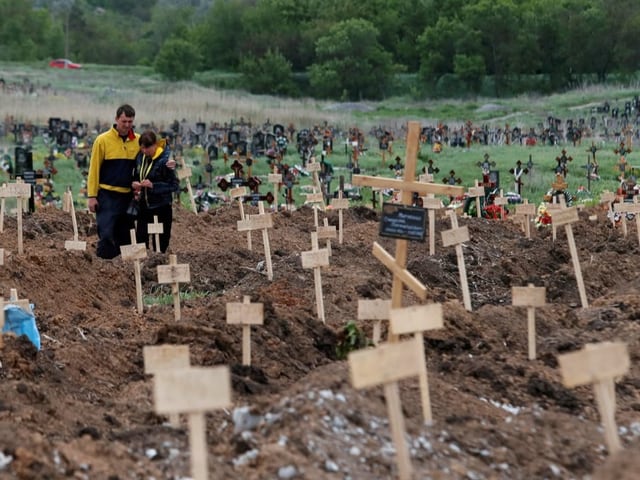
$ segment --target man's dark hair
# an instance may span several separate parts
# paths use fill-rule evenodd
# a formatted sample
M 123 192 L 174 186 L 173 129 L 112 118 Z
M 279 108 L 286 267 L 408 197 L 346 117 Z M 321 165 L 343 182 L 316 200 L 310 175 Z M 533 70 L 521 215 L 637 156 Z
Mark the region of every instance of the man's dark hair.
M 119 107 L 118 108 L 116 112 L 116 118 L 120 117 L 123 113 L 126 117 L 135 117 L 135 110 L 132 106 L 128 104 L 124 104 Z

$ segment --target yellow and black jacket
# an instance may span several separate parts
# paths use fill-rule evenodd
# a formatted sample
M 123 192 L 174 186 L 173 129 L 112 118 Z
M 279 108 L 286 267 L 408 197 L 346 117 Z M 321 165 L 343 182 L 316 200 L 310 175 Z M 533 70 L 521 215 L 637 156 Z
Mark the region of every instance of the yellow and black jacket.
M 99 135 L 93 144 L 87 183 L 87 197 L 97 197 L 99 189 L 103 189 L 123 193 L 130 193 L 132 174 L 135 167 L 135 158 L 139 151 L 138 134 L 130 135 L 123 140 L 114 126 L 109 130 Z

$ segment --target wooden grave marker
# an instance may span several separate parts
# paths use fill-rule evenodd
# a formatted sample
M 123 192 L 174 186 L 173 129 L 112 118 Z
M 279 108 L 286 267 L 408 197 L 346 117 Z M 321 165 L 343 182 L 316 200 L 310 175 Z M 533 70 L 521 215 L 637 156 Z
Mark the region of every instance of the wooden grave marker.
M 537 213 L 536 204 L 531 204 L 525 199 L 524 203 L 515 205 L 515 212 L 516 218 L 523 218 L 523 225 L 526 238 L 531 239 L 531 221 Z
M 4 265 L 5 251 L 5 249 L 4 248 L 0 248 L 0 266 Z
M 237 221 L 237 228 L 239 232 L 245 231 L 249 232 L 253 230 L 262 230 L 264 248 L 265 252 L 265 261 L 267 269 L 267 276 L 269 280 L 273 280 L 273 271 L 270 248 L 268 229 L 273 227 L 273 218 L 271 213 L 265 213 L 263 202 L 258 202 L 259 214 L 255 215 L 248 215 L 246 219 Z
M 554 243 L 557 238 L 557 229 L 558 225 L 553 221 L 553 213 L 567 208 L 566 202 L 563 194 L 559 198 L 559 202 L 555 202 L 556 198 L 552 203 L 547 204 L 547 210 L 552 219 L 551 228 L 552 226 L 552 239 Z
M 629 370 L 630 364 L 629 355 L 626 343 L 618 342 L 604 342 L 595 344 L 588 344 L 581 350 L 560 355 L 558 359 L 562 374 L 564 386 L 571 387 L 589 384 L 593 385 L 595 395 L 608 449 L 610 454 L 616 453 L 622 449 L 621 443 L 618 434 L 615 419 L 615 389 L 614 378 L 626 374 Z
M 120 248 L 123 261 L 133 261 L 134 265 L 134 271 L 136 287 L 137 309 L 139 314 L 143 314 L 143 300 L 142 293 L 141 270 L 140 260 L 146 258 L 147 258 L 147 250 L 145 244 L 137 244 L 136 241 L 135 230 L 131 229 L 130 231 L 131 245 L 122 245 Z
M 349 354 L 348 358 L 352 386 L 357 389 L 363 389 L 383 384 L 384 391 L 392 437 L 396 452 L 396 460 L 400 480 L 410 480 L 412 475 L 412 467 L 407 443 L 405 437 L 405 425 L 399 393 L 398 381 L 420 375 L 422 371 L 424 362 L 424 353 L 416 338 L 409 340 L 381 344 L 374 349 L 359 350 Z
M 352 184 L 358 186 L 369 186 L 375 188 L 390 188 L 407 193 L 402 195 L 402 204 L 411 205 L 413 198 L 413 192 L 423 195 L 429 194 L 458 196 L 464 194 L 464 188 L 450 185 L 423 183 L 415 180 L 417 164 L 417 158 L 420 147 L 420 138 L 421 122 L 413 121 L 408 122 L 404 176 L 400 179 L 383 178 L 373 176 L 353 175 Z M 393 308 L 398 308 L 402 306 L 402 293 L 404 284 L 422 299 L 426 298 L 426 287 L 406 270 L 408 250 L 408 240 L 397 239 L 395 257 L 386 252 L 380 244 L 374 241 L 373 250 L 373 255 L 389 269 L 393 275 L 391 300 Z
M 574 238 L 571 224 L 579 220 L 577 209 L 574 207 L 569 207 L 552 213 L 552 223 L 558 227 L 565 225 L 565 230 L 570 250 L 575 274 L 582 306 L 584 308 L 588 308 L 588 303 L 577 250 Z
M 328 266 L 329 264 L 329 254 L 327 249 L 319 249 L 318 244 L 317 232 L 311 232 L 312 251 L 301 252 L 301 256 L 302 268 L 314 270 L 314 279 L 316 302 L 316 306 L 318 318 L 322 320 L 323 323 L 326 323 L 325 318 L 321 274 L 321 267 Z
M 178 161 L 181 167 L 182 168 L 176 169 L 176 175 L 179 182 L 186 178 L 186 186 L 190 201 L 191 206 L 194 213 L 197 213 L 197 208 L 194 197 L 191 183 L 192 169 L 186 165 L 185 161 L 182 155 L 178 155 Z
M 244 209 L 244 205 L 243 198 L 248 192 L 247 188 L 243 186 L 237 187 L 230 190 L 230 198 L 234 199 L 238 199 L 238 203 L 240 212 L 241 220 L 245 220 L 246 218 Z M 247 249 L 252 251 L 252 243 L 251 230 L 247 230 Z
M 182 369 L 190 367 L 190 354 L 188 345 L 170 345 L 147 346 L 143 346 L 144 372 L 148 375 L 155 375 L 166 371 L 170 369 Z M 176 428 L 180 428 L 180 423 L 179 414 L 171 413 L 169 417 L 170 424 Z
M 78 228 L 73 198 L 70 188 L 66 190 L 63 196 L 63 210 L 68 211 L 71 214 L 73 230 L 73 240 L 66 240 L 64 245 L 66 250 L 86 250 L 86 241 L 78 241 Z
M 343 244 L 343 230 L 344 232 L 343 223 L 343 210 L 348 209 L 349 207 L 349 198 L 343 198 L 343 194 L 342 190 L 338 190 L 338 198 L 332 198 L 330 204 L 333 210 L 338 210 L 338 240 L 339 244 Z
M 230 372 L 228 366 L 218 366 L 209 368 L 195 367 L 179 369 L 172 369 L 157 373 L 154 380 L 154 389 L 155 409 L 158 414 L 177 414 L 184 413 L 188 415 L 189 431 L 189 443 L 191 451 L 191 475 L 194 480 L 208 480 L 208 461 L 205 412 L 228 407 L 232 404 Z
M 476 218 L 482 218 L 481 203 L 481 199 L 485 194 L 485 190 L 484 186 L 479 186 L 476 179 L 476 186 L 468 188 L 467 196 L 471 198 L 475 198 L 476 210 Z
M 627 202 L 617 203 L 613 203 L 613 209 L 615 213 L 620 213 L 621 217 L 621 221 L 623 228 L 623 234 L 625 238 L 628 234 L 627 223 L 627 214 L 633 214 L 635 218 L 636 224 L 636 228 L 639 244 L 640 242 L 640 203 L 637 202 L 637 197 L 634 197 L 634 202 L 632 203 Z
M 441 232 L 443 247 L 454 245 L 456 250 L 457 262 L 459 272 L 465 310 L 472 311 L 469 287 L 467 278 L 466 269 L 462 247 L 462 243 L 470 240 L 470 234 L 467 226 L 462 227 L 458 227 L 457 216 L 456 212 L 452 210 L 448 212 L 451 218 L 452 228 L 451 230 Z
M 163 284 L 171 284 L 174 309 L 174 319 L 177 321 L 181 320 L 180 298 L 179 283 L 183 283 L 190 282 L 190 268 L 189 264 L 177 264 L 177 257 L 174 253 L 169 256 L 169 265 L 157 265 L 157 271 L 158 283 Z
M 226 320 L 227 324 L 238 324 L 242 326 L 242 364 L 247 366 L 251 365 L 251 325 L 263 325 L 264 321 L 264 307 L 262 303 L 250 303 L 250 296 L 243 296 L 243 303 L 235 302 L 226 303 Z
M 357 320 L 374 320 L 372 336 L 372 343 L 377 346 L 380 342 L 381 336 L 381 325 L 383 320 L 389 320 L 390 316 L 391 304 L 391 300 L 375 299 L 358 299 L 357 316 Z
M 536 359 L 536 337 L 535 314 L 535 308 L 544 306 L 546 303 L 546 291 L 545 287 L 536 287 L 531 283 L 526 287 L 520 287 L 516 286 L 512 287 L 512 305 L 527 307 L 528 351 L 528 358 L 532 360 Z
M 317 226 L 317 232 L 318 240 L 326 239 L 327 243 L 326 242 L 326 247 L 328 251 L 329 256 L 333 255 L 332 254 L 331 245 L 331 239 L 337 238 L 336 226 L 328 226 L 328 219 L 324 217 L 323 222 L 324 226 Z
M 164 225 L 158 221 L 158 216 L 154 215 L 154 219 L 153 223 L 149 223 L 147 226 L 150 241 L 150 245 L 155 245 L 155 252 L 161 252 L 160 241 L 160 234 L 164 233 Z
M 600 196 L 600 204 L 606 204 L 607 208 L 608 216 L 610 219 L 613 227 L 615 227 L 615 221 L 613 208 L 612 204 L 616 199 L 616 193 L 608 191 L 603 191 Z
M 435 255 L 435 242 L 436 212 L 444 207 L 443 202 L 439 199 L 434 197 L 433 194 L 430 194 L 422 198 L 423 200 L 423 208 L 427 209 L 428 213 L 429 231 L 429 255 Z
M 5 187 L 8 185 L 4 182 L 0 188 L 0 233 L 4 233 L 4 219 L 6 207 L 6 200 L 7 196 L 5 194 Z
M 23 220 L 24 202 L 31 198 L 31 185 L 24 182 L 21 178 L 17 178 L 15 183 L 9 183 L 0 188 L 0 198 L 16 198 L 16 211 L 17 219 L 18 241 L 18 254 L 24 254 L 23 241 Z M 4 212 L 2 212 L 2 216 L 4 216 Z
M 413 306 L 390 310 L 390 328 L 394 335 L 413 334 L 417 347 L 421 352 L 422 361 L 420 366 L 418 375 L 421 393 L 421 401 L 423 413 L 423 419 L 426 424 L 432 424 L 433 419 L 432 415 L 426 363 L 424 352 L 423 332 L 427 330 L 439 329 L 443 328 L 443 316 L 442 305 L 438 303 Z
M 504 192 L 501 188 L 499 195 L 494 197 L 494 205 L 501 207 L 501 213 L 500 215 L 502 220 L 506 220 L 506 207 L 509 203 L 509 199 L 508 197 L 504 197 Z
M 268 183 L 272 184 L 274 189 L 274 211 L 278 212 L 278 202 L 282 180 L 282 175 L 278 173 L 268 173 Z

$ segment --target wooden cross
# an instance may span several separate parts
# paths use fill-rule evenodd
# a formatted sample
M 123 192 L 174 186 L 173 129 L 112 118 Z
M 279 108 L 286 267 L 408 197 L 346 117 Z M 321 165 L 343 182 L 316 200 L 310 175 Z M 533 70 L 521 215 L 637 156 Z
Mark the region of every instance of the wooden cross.
M 393 179 L 370 176 L 354 175 L 351 182 L 357 186 L 369 186 L 379 188 L 390 188 L 402 191 L 402 204 L 411 205 L 413 198 L 412 192 L 417 192 L 420 196 L 432 193 L 436 195 L 451 195 L 456 196 L 464 194 L 464 188 L 458 186 L 423 183 L 415 181 L 417 157 L 420 146 L 419 142 L 421 122 L 408 122 L 405 168 L 403 179 Z M 391 298 L 392 308 L 398 308 L 402 306 L 402 291 L 405 284 L 411 289 L 422 299 L 426 298 L 426 288 L 405 269 L 407 261 L 408 247 L 408 240 L 398 239 L 396 243 L 395 258 L 390 255 L 375 241 L 373 247 L 373 254 L 393 273 L 392 292 Z
M 269 280 L 273 280 L 273 272 L 268 231 L 268 229 L 273 227 L 273 219 L 271 213 L 265 213 L 263 202 L 258 202 L 259 211 L 259 215 L 248 215 L 246 219 L 237 222 L 237 228 L 239 232 L 243 231 L 262 230 L 265 255 L 265 260 L 267 268 L 267 276 Z
M 243 198 L 247 193 L 247 187 L 237 187 L 230 190 L 230 198 L 232 199 L 237 198 L 240 212 L 241 220 L 246 220 L 243 203 Z M 250 229 L 247 233 L 247 248 L 250 252 L 252 249 L 252 241 L 251 232 Z
M 338 238 L 339 244 L 343 244 L 343 210 L 348 209 L 349 207 L 349 198 L 343 198 L 343 193 L 340 189 L 338 193 L 338 198 L 332 198 L 330 204 L 333 209 L 338 209 Z
M 501 207 L 501 212 L 500 216 L 502 220 L 506 220 L 506 212 L 505 205 L 508 205 L 509 201 L 508 197 L 504 197 L 504 193 L 502 189 L 501 188 L 499 196 L 494 197 L 494 205 Z
M 65 192 L 63 196 L 63 211 L 66 207 L 66 211 L 70 212 L 72 220 L 73 230 L 73 240 L 65 240 L 65 250 L 86 250 L 86 241 L 78 241 L 78 228 L 73 199 L 70 187 Z
M 144 371 L 146 375 L 155 375 L 166 371 L 170 369 L 182 369 L 190 367 L 190 354 L 188 345 L 161 345 L 157 346 L 143 346 Z M 176 428 L 180 428 L 180 423 L 179 414 L 173 413 L 169 415 L 169 420 L 172 426 Z
M 324 217 L 323 221 L 324 225 L 317 227 L 317 236 L 318 240 L 326 239 L 327 241 L 326 247 L 328 251 L 329 256 L 333 255 L 332 254 L 331 245 L 331 239 L 337 238 L 336 226 L 328 226 L 328 219 Z
M 250 303 L 250 296 L 243 296 L 243 303 L 226 303 L 226 320 L 227 324 L 238 324 L 242 326 L 242 363 L 247 366 L 251 365 L 251 325 L 263 325 L 264 319 L 264 309 L 262 303 Z
M 314 215 L 314 224 L 317 229 L 319 224 L 318 221 L 318 205 L 321 205 L 324 210 L 324 195 L 320 192 L 313 192 L 315 193 L 306 194 L 305 204 L 311 204 L 313 209 Z
M 141 269 L 140 260 L 146 258 L 147 258 L 147 250 L 145 244 L 137 244 L 136 241 L 135 230 L 131 229 L 130 231 L 131 245 L 122 245 L 120 248 L 123 260 L 127 261 L 129 260 L 134 262 L 134 271 L 136 287 L 137 309 L 139 314 L 143 313 L 142 283 L 141 280 Z
M 154 214 L 154 219 L 153 223 L 148 223 L 147 226 L 149 236 L 150 244 L 153 245 L 155 240 L 155 252 L 161 252 L 160 241 L 160 234 L 164 233 L 164 225 L 158 221 L 158 216 Z
M 477 180 L 475 187 L 470 187 L 467 193 L 468 197 L 475 198 L 476 210 L 476 218 L 482 218 L 481 205 L 481 197 L 484 197 L 485 193 L 485 187 L 477 185 Z
M 526 287 L 512 287 L 512 304 L 515 306 L 523 306 L 527 308 L 528 342 L 528 358 L 532 360 L 536 359 L 536 339 L 535 316 L 535 307 L 541 307 L 545 305 L 545 299 L 546 291 L 545 287 L 536 287 L 531 283 Z
M 447 231 L 442 231 L 442 242 L 444 247 L 455 245 L 458 266 L 460 277 L 464 305 L 466 309 L 471 312 L 472 308 L 464 258 L 462 247 L 462 243 L 470 240 L 470 235 L 467 226 L 462 227 L 458 227 L 457 216 L 455 211 L 450 211 L 449 213 L 452 225 L 452 229 Z
M 314 272 L 314 278 L 317 314 L 324 324 L 325 322 L 326 324 L 325 317 L 321 277 L 321 267 L 329 265 L 329 254 L 327 249 L 318 249 L 318 237 L 316 232 L 311 232 L 312 251 L 301 252 L 302 268 L 308 269 L 313 268 Z
M 383 384 L 384 391 L 392 437 L 395 447 L 398 472 L 400 480 L 410 480 L 412 476 L 412 468 L 409 451 L 405 437 L 405 426 L 399 392 L 398 381 L 420 375 L 424 367 L 424 352 L 422 346 L 422 340 L 413 339 L 407 341 L 384 343 L 373 349 L 361 350 L 350 353 L 348 357 L 351 376 L 351 382 L 354 388 L 361 389 Z
M 629 371 L 630 361 L 626 343 L 616 342 L 604 342 L 596 344 L 587 344 L 582 350 L 560 355 L 558 359 L 562 374 L 564 386 L 571 387 L 592 383 L 608 448 L 610 455 L 623 449 L 618 435 L 615 419 L 615 391 L 614 378 L 625 374 Z
M 524 230 L 526 238 L 531 239 L 531 220 L 537 213 L 535 204 L 529 204 L 527 200 L 525 200 L 524 203 L 516 205 L 515 210 L 515 215 L 523 219 Z
M 319 172 L 321 171 L 322 167 L 320 163 L 316 161 L 315 157 L 311 157 L 309 161 L 306 166 L 306 170 L 312 174 L 314 190 L 315 193 L 322 193 L 322 188 L 319 177 Z M 323 206 L 324 208 L 324 201 Z
M 282 175 L 278 173 L 268 173 L 268 183 L 273 184 L 274 188 L 274 211 L 278 212 L 278 201 L 280 193 L 280 188 L 282 181 Z
M 197 208 L 193 194 L 191 183 L 192 169 L 186 165 L 184 159 L 181 154 L 178 158 L 181 168 L 176 170 L 176 175 L 179 182 L 183 179 L 187 179 L 186 184 L 187 191 L 189 195 L 190 203 L 194 213 L 197 213 Z
M 210 410 L 226 408 L 232 405 L 230 373 L 228 366 L 219 366 L 210 368 L 194 367 L 189 368 L 173 369 L 157 373 L 154 380 L 154 389 L 155 409 L 158 414 L 177 414 L 184 413 L 188 414 L 189 432 L 189 443 L 191 451 L 191 475 L 194 480 L 208 480 L 208 462 L 205 413 Z
M 634 198 L 634 202 L 632 203 L 625 202 L 613 204 L 614 212 L 618 212 L 622 215 L 623 233 L 626 238 L 627 233 L 626 216 L 628 214 L 635 214 L 636 227 L 638 238 L 639 243 L 640 241 L 640 203 L 637 203 L 635 196 Z
M 611 220 L 613 226 L 615 227 L 615 222 L 613 208 L 612 204 L 616 199 L 616 193 L 608 191 L 603 191 L 600 196 L 600 204 L 606 204 L 608 209 L 609 217 Z
M 358 320 L 374 320 L 372 339 L 373 344 L 377 346 L 380 342 L 381 336 L 381 324 L 383 320 L 389 320 L 391 307 L 391 300 L 374 299 L 358 299 L 357 316 Z
M 422 207 L 428 210 L 429 234 L 429 255 L 435 255 L 435 240 L 436 214 L 437 210 L 444 208 L 444 206 L 441 200 L 437 198 L 435 198 L 433 194 L 429 194 L 422 198 Z
M 422 305 L 407 307 L 399 309 L 391 309 L 390 314 L 390 329 L 394 335 L 413 334 L 417 347 L 422 353 L 421 357 L 424 359 L 424 351 L 423 332 L 427 330 L 438 329 L 443 328 L 443 320 L 442 305 L 438 303 Z M 427 373 L 427 367 L 424 360 L 420 364 L 418 375 L 421 393 L 421 399 L 424 423 L 429 424 L 433 423 Z
M 567 238 L 571 254 L 576 278 L 578 285 L 581 302 L 583 308 L 588 308 L 588 303 L 579 260 L 574 238 L 571 224 L 579 220 L 576 207 L 570 207 L 552 213 L 552 223 L 558 227 L 564 225 Z
M 21 178 L 17 178 L 15 183 L 4 184 L 0 191 L 0 197 L 3 198 L 15 197 L 17 206 L 17 218 L 18 240 L 18 254 L 24 254 L 23 243 L 23 202 L 31 197 L 31 185 L 24 182 Z M 4 212 L 1 213 L 4 217 Z
M 163 284 L 171 284 L 174 307 L 174 319 L 177 321 L 181 320 L 180 300 L 179 283 L 190 282 L 190 268 L 189 264 L 177 264 L 177 256 L 172 253 L 169 257 L 169 265 L 157 265 L 157 271 L 158 283 Z

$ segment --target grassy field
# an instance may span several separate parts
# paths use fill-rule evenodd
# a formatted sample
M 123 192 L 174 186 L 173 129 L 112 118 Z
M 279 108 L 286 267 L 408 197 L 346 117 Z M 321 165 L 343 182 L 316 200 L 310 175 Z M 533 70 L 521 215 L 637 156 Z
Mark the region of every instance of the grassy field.
M 525 132 L 552 116 L 562 119 L 590 118 L 593 107 L 607 102 L 622 109 L 625 103 L 640 93 L 639 87 L 588 87 L 561 94 L 543 97 L 533 95 L 502 99 L 447 100 L 412 102 L 402 98 L 393 98 L 383 101 L 344 105 L 310 99 L 295 100 L 251 95 L 243 92 L 208 89 L 191 83 L 167 83 L 160 80 L 149 69 L 85 65 L 82 70 L 68 71 L 49 68 L 45 66 L 3 63 L 0 67 L 6 88 L 0 92 L 0 113 L 3 119 L 11 115 L 16 121 L 45 125 L 50 116 L 84 121 L 91 125 L 111 122 L 118 104 L 127 102 L 135 106 L 138 112 L 136 120 L 138 124 L 152 123 L 161 129 L 176 119 L 222 123 L 243 118 L 259 124 L 268 121 L 286 125 L 291 122 L 299 128 L 327 123 L 344 130 L 355 125 L 365 132 L 379 125 L 397 130 L 409 120 L 419 121 L 424 125 L 435 125 L 439 122 L 457 126 L 467 121 L 495 126 L 518 126 Z M 554 169 L 564 147 L 571 158 L 567 180 L 569 192 L 587 189 L 586 164 L 592 142 L 596 145 L 601 180 L 591 182 L 590 188 L 593 199 L 604 190 L 616 190 L 619 156 L 614 151 L 619 145 L 616 141 L 595 137 L 584 139 L 581 145 L 538 146 L 528 147 L 517 145 L 488 146 L 474 145 L 470 149 L 445 147 L 441 153 L 432 153 L 430 145 L 423 144 L 419 162 L 421 168 L 429 158 L 439 170 L 434 180 L 441 183 L 452 169 L 463 186 L 471 186 L 481 178 L 480 163 L 486 153 L 495 165 L 491 168 L 500 172 L 500 187 L 506 192 L 515 190 L 511 170 L 519 159 L 525 165 L 531 160 L 533 167 L 523 179 L 522 196 L 537 204 L 555 180 Z M 67 186 L 71 187 L 80 208 L 84 205 L 80 193 L 82 172 L 59 151 L 55 165 L 58 171 L 53 179 L 56 195 L 61 196 Z M 404 144 L 400 138 L 395 141 L 393 154 L 383 167 L 375 138 L 368 137 L 369 150 L 359 159 L 363 174 L 389 176 L 393 173 L 388 167 L 397 154 L 404 163 Z M 333 155 L 329 158 L 335 169 L 333 189 L 337 188 L 340 174 L 349 182 L 348 158 L 343 139 L 336 139 Z M 184 150 L 186 162 L 193 168 L 192 184 L 197 183 L 199 176 L 208 183 L 210 174 L 204 171 L 204 151 L 200 148 Z M 36 138 L 33 147 L 35 168 L 41 168 L 49 152 L 43 140 Z M 221 159 L 213 162 L 212 178 L 230 174 L 230 169 Z M 268 166 L 264 158 L 257 158 L 252 172 L 266 180 Z M 0 137 L 0 151 L 13 156 L 13 136 Z M 301 162 L 294 147 L 284 161 L 292 165 Z M 310 182 L 310 177 L 302 177 L 295 191 L 299 202 L 301 189 Z M 626 159 L 630 165 L 640 164 L 632 147 Z M 372 195 L 364 188 L 365 201 L 369 203 Z M 0 180 L 7 181 L 9 177 L 0 175 Z

